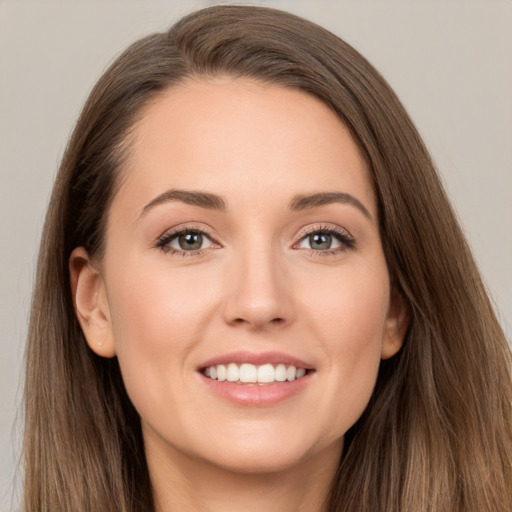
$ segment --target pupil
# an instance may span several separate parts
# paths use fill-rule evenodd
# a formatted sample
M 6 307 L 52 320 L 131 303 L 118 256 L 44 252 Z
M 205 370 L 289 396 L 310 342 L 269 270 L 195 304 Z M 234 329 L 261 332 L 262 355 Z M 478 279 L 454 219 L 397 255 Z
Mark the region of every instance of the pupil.
M 202 245 L 203 237 L 200 233 L 189 233 L 179 236 L 179 245 L 181 249 L 186 250 L 195 250 L 200 249 Z
M 312 249 L 323 250 L 329 249 L 331 247 L 332 237 L 331 235 L 323 233 L 318 233 L 309 236 L 310 245 Z

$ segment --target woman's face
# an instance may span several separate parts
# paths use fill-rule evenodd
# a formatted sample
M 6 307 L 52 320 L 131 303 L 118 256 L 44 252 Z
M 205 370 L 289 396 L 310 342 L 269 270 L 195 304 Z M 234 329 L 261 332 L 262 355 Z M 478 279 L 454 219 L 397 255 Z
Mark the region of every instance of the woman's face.
M 376 202 L 365 163 L 345 126 L 325 104 L 303 92 L 244 80 L 220 79 L 189 82 L 166 92 L 150 105 L 135 128 L 129 161 L 109 213 L 104 261 L 97 268 L 79 251 L 71 259 L 78 314 L 91 348 L 101 356 L 117 355 L 127 390 L 141 418 L 148 459 L 167 457 L 210 464 L 238 471 L 273 471 L 327 457 L 339 458 L 345 433 L 361 415 L 372 394 L 381 357 L 391 357 L 400 347 L 404 331 L 403 310 L 391 292 L 387 269 L 379 235 Z

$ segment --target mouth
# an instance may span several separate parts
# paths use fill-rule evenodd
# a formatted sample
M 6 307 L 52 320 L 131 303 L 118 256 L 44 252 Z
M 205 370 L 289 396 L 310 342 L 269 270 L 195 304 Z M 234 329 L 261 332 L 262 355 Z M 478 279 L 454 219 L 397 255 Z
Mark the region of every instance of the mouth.
M 286 382 L 291 382 L 303 378 L 311 371 L 306 368 L 293 365 L 287 365 L 283 363 L 277 364 L 266 363 L 261 365 L 256 365 L 249 363 L 238 364 L 233 363 L 213 365 L 205 367 L 200 370 L 203 375 L 209 379 L 221 382 L 225 381 L 241 385 L 248 384 L 256 384 L 260 386 Z
M 204 362 L 197 370 L 202 381 L 211 392 L 218 397 L 239 406 L 263 407 L 276 405 L 302 393 L 312 385 L 316 369 L 310 364 L 289 355 L 277 352 L 254 353 L 248 352 L 233 352 Z

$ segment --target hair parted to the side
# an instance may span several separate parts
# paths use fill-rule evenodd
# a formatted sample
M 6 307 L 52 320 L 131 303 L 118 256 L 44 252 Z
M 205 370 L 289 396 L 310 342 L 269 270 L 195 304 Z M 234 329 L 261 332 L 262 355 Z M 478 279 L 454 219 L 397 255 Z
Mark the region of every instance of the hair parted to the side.
M 151 35 L 130 46 L 109 68 L 92 91 L 69 142 L 55 184 L 42 237 L 27 348 L 24 455 L 25 472 L 24 511 L 123 512 L 148 512 L 154 510 L 139 418 L 125 392 L 117 360 L 97 357 L 87 346 L 73 310 L 67 262 L 74 247 L 84 246 L 91 255 L 101 259 L 108 210 L 130 149 L 130 132 L 148 103 L 165 90 L 190 78 L 223 75 L 248 78 L 302 90 L 327 103 L 347 125 L 368 162 L 378 203 L 381 236 L 393 287 L 406 298 L 410 311 L 410 327 L 403 349 L 393 358 L 382 362 L 374 394 L 362 418 L 347 432 L 345 449 L 326 510 L 350 512 L 509 512 L 512 508 L 512 393 L 510 349 L 498 323 L 469 250 L 424 145 L 400 102 L 378 72 L 348 44 L 315 24 L 275 9 L 244 6 L 217 6 L 201 10 L 182 19 L 167 32 Z

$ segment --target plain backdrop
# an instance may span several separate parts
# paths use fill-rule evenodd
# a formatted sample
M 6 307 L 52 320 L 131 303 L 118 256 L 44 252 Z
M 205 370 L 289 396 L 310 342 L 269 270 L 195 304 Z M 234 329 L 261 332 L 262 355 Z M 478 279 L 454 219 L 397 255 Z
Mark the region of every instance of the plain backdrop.
M 324 25 L 356 47 L 382 72 L 403 101 L 431 151 L 474 252 L 509 340 L 512 332 L 512 0 L 355 0 L 277 0 L 249 2 L 291 11 Z M 169 24 L 190 11 L 216 2 L 184 0 L 113 1 L 85 0 L 50 1 L 0 0 L 0 348 L 0 511 L 16 510 L 15 482 L 21 480 L 16 471 L 22 422 L 21 407 L 23 354 L 35 264 L 43 218 L 56 169 L 77 116 L 89 90 L 112 59 L 130 43 L 148 33 L 165 29 Z

